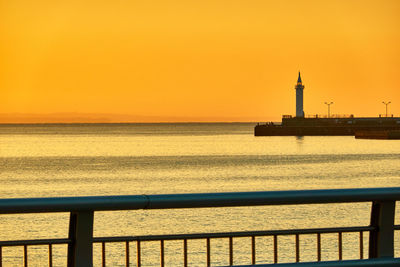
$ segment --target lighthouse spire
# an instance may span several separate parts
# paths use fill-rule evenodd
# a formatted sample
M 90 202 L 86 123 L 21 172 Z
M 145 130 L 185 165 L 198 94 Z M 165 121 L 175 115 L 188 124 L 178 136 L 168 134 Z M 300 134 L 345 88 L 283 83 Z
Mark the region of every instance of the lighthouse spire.
M 295 87 L 296 93 L 296 117 L 304 118 L 303 101 L 303 94 L 304 86 L 302 83 L 301 77 L 300 74 L 300 70 L 299 73 L 297 83 Z

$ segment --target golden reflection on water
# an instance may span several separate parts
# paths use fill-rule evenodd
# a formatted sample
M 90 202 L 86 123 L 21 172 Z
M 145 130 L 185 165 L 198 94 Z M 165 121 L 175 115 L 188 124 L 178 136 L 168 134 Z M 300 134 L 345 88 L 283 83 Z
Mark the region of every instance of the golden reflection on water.
M 103 134 L 97 134 L 6 134 L 0 135 L 0 198 L 68 196 L 150 194 L 308 189 L 398 186 L 400 175 L 400 142 L 387 140 L 358 140 L 351 137 L 255 137 L 250 134 L 224 134 L 188 135 L 166 134 L 157 135 Z M 201 209 L 101 212 L 95 214 L 94 236 L 136 235 L 236 231 L 369 225 L 370 203 L 338 204 Z M 62 238 L 67 236 L 69 214 L 49 214 L 0 215 L 0 240 L 44 238 Z M 228 239 L 212 240 L 212 264 L 228 265 Z M 235 264 L 250 264 L 250 239 L 249 238 L 234 239 Z M 271 237 L 257 237 L 257 263 L 271 263 L 273 259 Z M 311 235 L 305 235 L 300 237 L 301 261 L 316 260 L 316 237 Z M 189 241 L 189 265 L 196 266 L 205 262 L 205 240 Z M 124 266 L 124 244 L 107 244 L 107 264 L 111 266 Z M 167 241 L 166 246 L 166 264 L 172 266 L 183 261 L 181 241 Z M 154 242 L 143 243 L 143 266 L 159 265 L 159 244 Z M 280 262 L 294 262 L 294 236 L 279 238 Z M 322 260 L 337 259 L 337 235 L 323 235 Z M 358 258 L 358 234 L 344 234 L 344 259 Z M 22 248 L 3 248 L 3 266 L 19 266 L 22 261 Z M 46 246 L 29 247 L 29 258 L 33 266 L 43 266 L 47 259 Z M 66 247 L 61 245 L 54 248 L 54 266 L 65 266 Z M 101 247 L 97 243 L 94 247 L 95 267 L 100 264 Z M 135 243 L 131 243 L 131 262 L 135 262 Z M 399 236 L 396 232 L 396 253 L 399 254 Z M 366 249 L 368 239 L 366 234 L 364 240 Z

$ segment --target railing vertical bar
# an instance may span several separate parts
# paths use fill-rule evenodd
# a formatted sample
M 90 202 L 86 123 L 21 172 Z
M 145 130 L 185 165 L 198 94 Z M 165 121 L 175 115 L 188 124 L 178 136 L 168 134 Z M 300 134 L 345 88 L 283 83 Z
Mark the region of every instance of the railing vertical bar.
M 231 237 L 233 236 L 229 237 L 229 265 L 232 266 L 233 264 L 233 237 Z
M 188 265 L 187 249 L 187 239 L 185 239 L 183 240 L 184 248 L 184 266 L 187 267 Z
M 49 267 L 52 267 L 53 266 L 52 253 L 52 244 L 49 244 L 48 248 L 49 246 Z
M 210 252 L 211 254 L 210 247 L 210 238 L 208 238 L 206 239 L 207 253 L 207 267 L 211 266 L 211 261 Z
M 106 262 L 105 247 L 105 242 L 102 242 L 102 267 L 105 267 L 106 266 Z
M 253 236 L 251 237 L 252 251 L 252 263 L 253 265 L 256 264 L 256 256 L 255 241 L 255 236 Z
M 338 232 L 338 252 L 339 260 L 342 260 L 342 232 Z
M 300 251 L 299 238 L 299 234 L 297 234 L 295 235 L 296 249 L 296 262 L 299 262 L 300 260 Z
M 274 262 L 275 264 L 278 263 L 278 250 L 277 235 L 273 235 L 273 239 L 274 255 Z
M 163 267 L 165 266 L 165 262 L 164 247 L 164 240 L 160 240 L 160 266 Z
M 93 265 L 93 229 L 94 211 L 78 211 L 76 212 L 70 212 L 69 231 L 68 237 L 71 241 L 68 245 L 68 251 L 67 266 L 74 266 L 81 267 L 79 266 L 92 267 Z
M 27 245 L 24 245 L 24 267 L 27 267 L 28 265 L 28 256 L 27 249 Z
M 361 231 L 359 232 L 360 244 L 360 259 L 363 259 L 364 250 L 363 243 L 364 242 L 363 239 L 363 231 Z
M 321 260 L 321 234 L 319 233 L 317 233 L 317 261 L 320 262 Z
M 2 267 L 2 246 L 0 246 L 0 267 Z
M 141 246 L 140 242 L 141 244 L 140 240 L 137 240 L 137 267 L 140 267 L 141 265 L 141 249 L 140 244 Z
M 129 241 L 127 241 L 125 242 L 126 256 L 125 254 L 126 258 L 126 267 L 129 267 L 130 263 L 130 254 Z
M 374 230 L 370 231 L 369 238 L 369 258 L 394 257 L 394 230 L 395 208 L 395 203 L 394 199 L 389 201 L 373 201 L 371 209 L 371 221 L 370 226 L 374 227 Z

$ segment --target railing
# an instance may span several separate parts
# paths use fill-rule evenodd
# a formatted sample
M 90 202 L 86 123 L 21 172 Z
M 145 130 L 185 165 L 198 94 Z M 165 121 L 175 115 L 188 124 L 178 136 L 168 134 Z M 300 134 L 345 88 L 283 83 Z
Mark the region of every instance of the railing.
M 306 118 L 354 118 L 354 115 L 352 114 L 331 114 L 328 116 L 329 115 L 312 114 L 311 115 L 307 115 Z
M 305 118 L 354 118 L 354 115 L 352 114 L 331 114 L 328 116 L 329 115 L 313 114 L 309 114 L 311 115 L 306 115 Z M 282 115 L 282 118 L 285 119 L 296 118 L 291 115 Z M 385 116 L 383 115 L 382 115 L 383 118 Z M 381 117 L 381 115 L 379 116 Z
M 394 116 L 394 114 L 379 114 L 379 117 L 382 118 L 393 118 Z
M 164 251 L 166 240 L 181 240 L 183 248 L 183 265 L 188 266 L 188 240 L 204 239 L 206 247 L 206 265 L 211 266 L 211 240 L 225 238 L 229 243 L 227 254 L 229 265 L 233 265 L 233 238 L 248 237 L 251 244 L 251 264 L 256 264 L 256 237 L 269 236 L 273 237 L 273 255 L 274 263 L 278 263 L 278 237 L 290 235 L 294 237 L 295 247 L 295 256 L 297 264 L 305 264 L 315 266 L 396 266 L 400 264 L 400 258 L 394 258 L 394 230 L 400 230 L 400 225 L 394 225 L 395 201 L 400 199 L 400 188 L 347 189 L 323 190 L 285 191 L 230 193 L 190 194 L 115 196 L 12 199 L 0 199 L 0 214 L 63 212 L 70 212 L 69 233 L 68 238 L 60 239 L 18 240 L 0 242 L 0 267 L 2 266 L 2 248 L 12 246 L 22 246 L 24 250 L 24 265 L 28 267 L 28 246 L 47 245 L 49 250 L 49 266 L 53 265 L 52 247 L 56 244 L 64 244 L 68 246 L 68 266 L 93 266 L 93 243 L 100 243 L 102 248 L 102 265 L 106 266 L 106 244 L 112 242 L 120 242 L 125 243 L 125 265 L 130 267 L 130 243 L 136 243 L 136 265 L 141 267 L 141 242 L 160 242 L 160 265 L 165 266 Z M 372 202 L 370 225 L 366 226 L 285 230 L 212 233 L 169 235 L 128 236 L 112 237 L 93 237 L 93 220 L 95 211 L 154 209 L 172 209 L 220 207 L 308 204 L 337 203 L 352 203 L 355 202 Z M 338 261 L 328 262 L 321 262 L 321 235 L 329 233 L 338 233 Z M 312 263 L 300 263 L 300 235 L 314 235 L 317 240 L 317 250 L 316 261 Z M 342 260 L 343 248 L 343 233 L 359 233 L 359 260 Z M 364 233 L 369 233 L 368 259 L 364 260 Z M 291 264 L 282 264 L 282 266 L 291 266 Z

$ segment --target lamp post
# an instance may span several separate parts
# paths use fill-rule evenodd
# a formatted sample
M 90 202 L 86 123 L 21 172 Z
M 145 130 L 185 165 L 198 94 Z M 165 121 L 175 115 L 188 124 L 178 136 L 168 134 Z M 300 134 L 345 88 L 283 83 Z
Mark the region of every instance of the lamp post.
M 392 102 L 388 101 L 390 102 L 384 102 L 384 101 L 381 103 L 385 104 L 386 108 L 386 117 L 388 117 L 388 105 Z
M 328 107 L 328 118 L 330 118 L 330 105 L 334 103 L 332 102 L 327 103 L 329 102 L 325 102 L 325 103 Z

